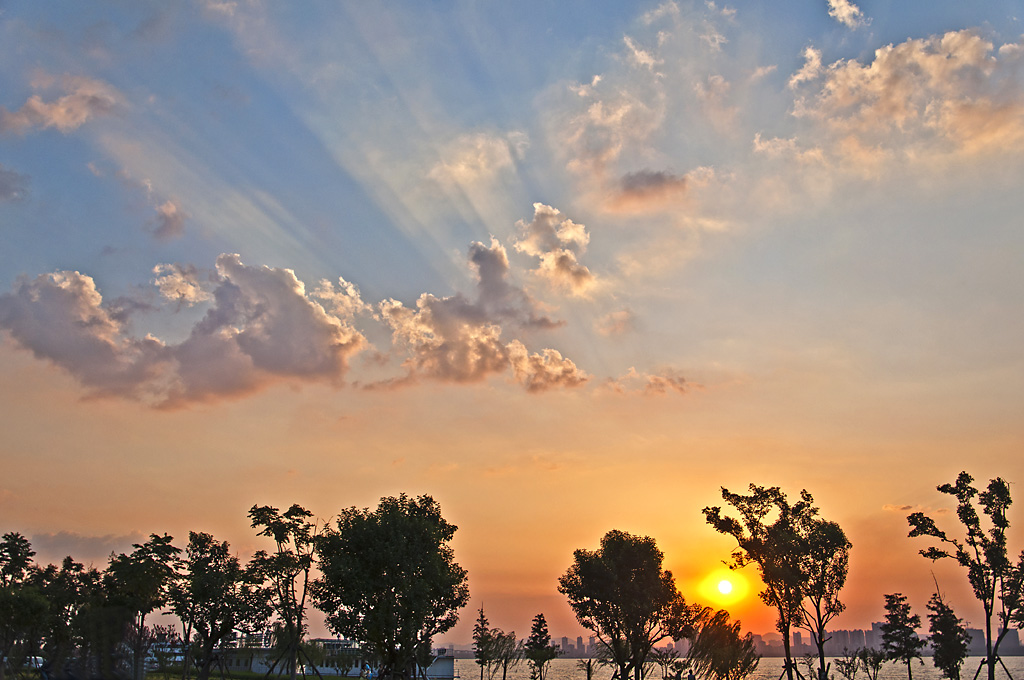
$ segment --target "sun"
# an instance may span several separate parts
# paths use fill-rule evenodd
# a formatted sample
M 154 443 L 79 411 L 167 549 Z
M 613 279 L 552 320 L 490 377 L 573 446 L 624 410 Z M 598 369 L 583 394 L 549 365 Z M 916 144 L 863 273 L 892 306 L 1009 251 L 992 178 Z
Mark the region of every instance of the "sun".
M 722 567 L 706 575 L 699 584 L 698 589 L 701 599 L 717 607 L 726 607 L 737 604 L 745 599 L 750 591 L 750 587 L 745 576 L 738 572 Z

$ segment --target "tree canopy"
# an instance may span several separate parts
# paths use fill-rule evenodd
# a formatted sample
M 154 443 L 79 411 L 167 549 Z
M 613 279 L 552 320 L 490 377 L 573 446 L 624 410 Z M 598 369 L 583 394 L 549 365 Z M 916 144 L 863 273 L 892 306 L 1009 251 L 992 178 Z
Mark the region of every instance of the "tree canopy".
M 1000 644 L 1010 627 L 1024 622 L 1024 552 L 1013 562 L 1008 553 L 1006 532 L 1009 527 L 1007 511 L 1012 502 L 1009 484 L 1001 478 L 992 479 L 985 490 L 980 491 L 973 485 L 974 479 L 966 472 L 960 472 L 955 483 L 938 485 L 937 490 L 956 499 L 958 518 L 966 533 L 963 539 L 952 538 L 937 526 L 933 519 L 918 511 L 909 515 L 910 537 L 927 536 L 937 539 L 941 547 L 932 546 L 919 552 L 931 561 L 950 557 L 967 570 L 968 580 L 984 612 L 984 628 L 986 647 L 986 662 L 989 680 L 995 680 L 995 668 Z M 981 513 L 988 517 L 988 527 L 983 526 Z M 997 630 L 993 630 L 993 623 L 997 623 Z
M 624 680 L 632 676 L 640 680 L 644 663 L 653 646 L 667 637 L 678 639 L 694 635 L 694 624 L 703 608 L 689 606 L 677 589 L 671 572 L 662 569 L 663 555 L 652 538 L 637 536 L 613 529 L 603 537 L 597 551 L 581 549 L 574 551 L 572 564 L 559 580 L 559 592 L 565 595 L 580 624 L 594 632 L 606 648 L 619 670 L 619 677 Z
M 427 495 L 413 499 L 403 494 L 397 497 L 382 498 L 376 510 L 350 508 L 341 512 L 333 529 L 327 528 L 315 541 L 321 576 L 314 584 L 314 597 L 330 628 L 338 635 L 359 640 L 382 661 L 381 676 L 411 676 L 418 652 L 431 644 L 432 637 L 453 628 L 458 619 L 458 612 L 468 601 L 467 572 L 456 563 L 450 543 L 457 528 L 442 517 L 439 504 Z
M 265 624 L 270 612 L 268 592 L 258 585 L 259 577 L 241 565 L 238 559 L 230 553 L 228 542 L 217 542 L 210 534 L 190 532 L 188 545 L 185 552 L 184 572 L 171 589 L 169 600 L 172 610 L 189 630 L 194 633 L 197 650 L 196 659 L 199 680 L 207 680 L 214 660 L 214 651 L 226 638 L 236 631 L 251 631 Z
M 795 671 L 790 642 L 792 626 L 807 629 L 817 650 L 819 679 L 827 678 L 828 667 L 824 646 L 829 639 L 826 626 L 846 608 L 838 597 L 847 577 L 851 544 L 839 524 L 819 518 L 811 494 L 802 489 L 799 500 L 792 503 L 778 487 L 764 487 L 751 484 L 748 495 L 732 493 L 723 487 L 721 496 L 739 514 L 738 518 L 726 515 L 720 507 L 707 507 L 703 510 L 706 520 L 720 533 L 731 535 L 738 544 L 732 555 L 734 569 L 755 564 L 765 588 L 758 594 L 762 601 L 777 611 L 776 629 L 782 636 L 786 659 L 785 670 L 791 680 Z
M 881 625 L 882 635 L 882 649 L 888 660 L 901 661 L 906 664 L 908 672 L 908 680 L 912 680 L 912 661 L 916 659 L 921 660 L 921 649 L 926 645 L 926 641 L 917 637 L 915 630 L 921 626 L 920 616 L 912 613 L 906 597 L 899 593 L 885 595 L 886 621 Z

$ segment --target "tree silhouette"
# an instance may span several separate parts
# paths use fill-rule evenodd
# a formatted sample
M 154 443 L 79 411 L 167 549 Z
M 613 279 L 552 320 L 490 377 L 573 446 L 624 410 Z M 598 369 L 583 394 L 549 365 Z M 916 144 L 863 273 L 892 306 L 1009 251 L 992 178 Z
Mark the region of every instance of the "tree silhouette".
M 1022 589 L 1024 578 L 1024 551 L 1015 565 L 1008 556 L 1006 534 L 1009 524 L 1007 511 L 1012 502 L 1008 483 L 1000 478 L 992 479 L 985 491 L 979 491 L 973 484 L 973 478 L 966 472 L 961 472 L 954 484 L 944 484 L 937 487 L 939 492 L 953 496 L 957 502 L 957 515 L 967 534 L 963 540 L 951 538 L 935 524 L 934 520 L 919 511 L 909 515 L 910 537 L 929 536 L 938 539 L 942 547 L 930 547 L 919 552 L 931 561 L 951 557 L 967 570 L 968 579 L 976 597 L 983 606 L 985 622 L 986 663 L 989 680 L 995 680 L 995 664 L 998 658 L 999 645 L 1012 625 L 1021 623 L 1024 618 L 1024 593 Z M 979 508 L 988 518 L 989 529 L 983 529 Z M 998 630 L 993 632 L 993 617 L 997 618 Z
M 248 512 L 252 528 L 259 528 L 258 535 L 273 538 L 276 547 L 272 553 L 262 550 L 256 552 L 250 563 L 250 569 L 269 589 L 271 606 L 278 619 L 276 630 L 278 656 L 274 659 L 268 674 L 283 662 L 291 680 L 295 680 L 300 658 L 303 654 L 302 641 L 306 631 L 306 605 L 314 554 L 314 542 L 317 532 L 315 523 L 311 522 L 312 513 L 296 503 L 282 513 L 275 507 L 254 505 Z
M 927 604 L 931 644 L 933 648 L 933 665 L 941 671 L 943 676 L 951 680 L 960 680 L 960 669 L 966 657 L 970 639 L 961 619 L 957 617 L 951 606 L 944 601 L 938 589 L 932 596 Z
M 210 534 L 190 532 L 184 563 L 184 573 L 171 589 L 169 598 L 172 611 L 181 619 L 184 627 L 195 633 L 197 652 L 198 680 L 208 680 L 215 657 L 214 652 L 224 639 L 236 630 L 251 631 L 264 624 L 270 612 L 268 601 L 269 593 L 257 584 L 261 579 L 249 570 L 243 568 L 238 559 L 230 554 L 228 542 L 218 542 Z
M 530 674 L 531 680 L 544 680 L 546 667 L 551 660 L 559 656 L 560 651 L 558 646 L 551 644 L 551 639 L 546 620 L 542 612 L 534 616 L 530 635 L 523 644 L 523 653 L 530 665 Z
M 662 569 L 663 555 L 652 538 L 635 536 L 625 532 L 614 530 L 603 536 L 598 551 L 574 550 L 574 562 L 559 580 L 559 591 L 567 596 L 569 603 L 581 625 L 593 631 L 606 648 L 617 667 L 620 680 L 627 680 L 631 675 L 640 680 L 645 662 L 653 646 L 667 637 L 678 639 L 694 635 L 694 623 L 705 608 L 689 606 L 677 590 L 671 572 Z
M 111 555 L 108 568 L 104 576 L 104 585 L 112 605 L 123 607 L 129 616 L 130 627 L 126 632 L 132 656 L 132 677 L 136 680 L 142 680 L 145 673 L 145 657 L 152 640 L 145 623 L 146 616 L 167 603 L 168 591 L 177 573 L 179 549 L 171 544 L 172 536 L 151 534 L 150 539 L 142 544 L 134 544 L 132 554 Z
M 741 680 L 754 672 L 758 666 L 760 658 L 755 651 L 752 634 L 740 635 L 740 621 L 731 621 L 728 612 L 720 609 L 702 622 L 688 652 L 687 657 L 693 669 L 698 675 L 715 680 Z
M 506 680 L 509 671 L 513 669 L 523 660 L 524 652 L 524 644 L 516 638 L 515 631 L 505 632 L 498 628 L 491 629 L 494 659 L 494 664 L 502 671 L 502 680 Z
M 777 611 L 776 629 L 782 635 L 785 658 L 785 672 L 790 680 L 796 670 L 792 655 L 790 637 L 792 627 L 802 621 L 803 611 L 801 607 L 806 579 L 804 570 L 805 552 L 804 537 L 817 512 L 810 494 L 801 490 L 800 500 L 791 504 L 779 487 L 763 487 L 751 484 L 749 495 L 734 494 L 722 487 L 722 498 L 738 512 L 739 519 L 723 515 L 720 507 L 705 507 L 703 512 L 708 523 L 721 533 L 733 536 L 737 542 L 737 548 L 732 555 L 733 561 L 732 568 L 741 568 L 750 564 L 756 564 L 765 588 L 759 594 L 762 601 Z
M 906 663 L 908 674 L 908 680 L 912 680 L 912 659 L 921 659 L 920 650 L 926 645 L 926 641 L 919 638 L 914 631 L 921 626 L 920 616 L 912 613 L 906 597 L 899 593 L 885 594 L 886 621 L 881 625 L 882 635 L 882 647 L 887 659 Z
M 398 497 L 382 498 L 376 510 L 351 508 L 340 512 L 335 529 L 327 528 L 315 541 L 321 576 L 314 585 L 314 597 L 329 626 L 336 634 L 358 640 L 381 660 L 381 676 L 412 676 L 418 656 L 428 650 L 433 636 L 447 631 L 457 623 L 459 610 L 468 602 L 467 572 L 455 562 L 450 543 L 457 528 L 442 517 L 439 504 L 427 495 L 412 499 L 403 494 Z
M 803 575 L 801 608 L 802 612 L 800 626 L 808 630 L 817 649 L 819 662 L 818 675 L 819 680 L 826 680 L 828 667 L 826 663 L 825 644 L 830 638 L 826 632 L 826 625 L 845 610 L 845 606 L 839 599 L 839 593 L 846 582 L 851 544 L 838 523 L 813 518 L 807 525 L 806 532 L 803 536 L 803 548 L 800 566 Z
M 21 533 L 11 532 L 4 535 L 0 545 L 0 680 L 5 678 L 5 669 L 9 665 L 16 669 L 27 654 L 25 644 L 33 631 L 42 627 L 48 612 L 48 602 L 31 577 L 33 572 L 32 558 L 35 554 L 28 540 Z M 22 647 L 19 653 L 14 653 L 17 647 Z

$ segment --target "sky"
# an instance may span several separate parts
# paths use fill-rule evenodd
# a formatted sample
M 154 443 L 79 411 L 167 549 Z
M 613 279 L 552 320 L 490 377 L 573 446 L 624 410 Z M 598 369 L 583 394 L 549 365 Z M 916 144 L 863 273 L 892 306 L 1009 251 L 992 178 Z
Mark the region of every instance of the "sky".
M 468 642 L 476 608 L 484 606 L 492 624 L 525 635 L 534 614 L 544 612 L 555 635 L 583 634 L 556 587 L 577 548 L 593 549 L 612 528 L 655 538 L 686 599 L 718 605 L 701 586 L 735 547 L 706 524 L 700 510 L 751 484 L 810 491 L 825 518 L 841 523 L 853 545 L 841 628 L 861 628 L 882 618 L 883 593 L 903 592 L 922 614 L 935 578 L 966 619 L 979 625 L 982 616 L 955 564 L 931 564 L 917 554 L 927 541 L 907 538 L 906 514 L 923 509 L 953 533 L 951 504 L 936 488 L 966 469 L 979 481 L 1024 479 L 1024 270 L 1024 31 L 1018 2 L 796 0 L 792 2 L 480 2 L 58 1 L 0 0 L 0 530 L 26 534 L 44 562 L 71 555 L 98 565 L 151 533 L 211 532 L 244 556 L 265 546 L 246 522 L 251 505 L 305 506 L 323 523 L 345 507 L 373 507 L 383 496 L 430 494 L 459 529 L 452 547 L 468 574 L 472 600 L 447 640 Z M 747 569 L 748 593 L 728 606 L 747 631 L 768 632 L 775 618 L 756 601 L 757 577 Z M 1016 513 L 1010 550 L 1024 546 Z

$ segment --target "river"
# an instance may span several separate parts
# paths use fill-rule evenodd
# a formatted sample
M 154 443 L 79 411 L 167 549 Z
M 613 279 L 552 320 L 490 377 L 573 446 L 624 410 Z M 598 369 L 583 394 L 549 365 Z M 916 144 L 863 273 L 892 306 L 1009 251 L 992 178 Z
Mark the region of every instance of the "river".
M 554 659 L 544 680 L 585 680 L 585 673 L 579 666 L 579 659 Z M 783 658 L 764 657 L 748 680 L 778 680 L 782 672 Z M 913 680 L 941 680 L 941 674 L 932 664 L 931 657 L 924 657 L 923 664 L 915 661 L 913 665 Z M 455 659 L 456 673 L 461 680 L 479 680 L 480 667 L 471 659 Z M 906 665 L 887 661 L 879 676 L 879 680 L 907 680 Z M 1011 656 L 1003 659 L 1012 680 L 1024 680 L 1024 657 Z M 968 657 L 962 668 L 962 680 L 971 680 L 981 661 L 980 657 Z M 524 662 L 509 672 L 507 680 L 529 680 L 530 675 L 528 665 Z M 601 667 L 594 676 L 594 680 L 610 680 L 612 672 L 611 667 Z M 997 680 L 1008 680 L 1007 674 L 1002 667 L 997 667 Z M 647 676 L 651 680 L 661 680 L 659 669 Z M 867 680 L 866 674 L 859 672 L 856 680 Z M 843 680 L 832 668 L 833 680 Z M 984 680 L 987 676 L 984 670 L 978 675 L 978 680 Z M 501 680 L 500 670 L 493 680 Z

